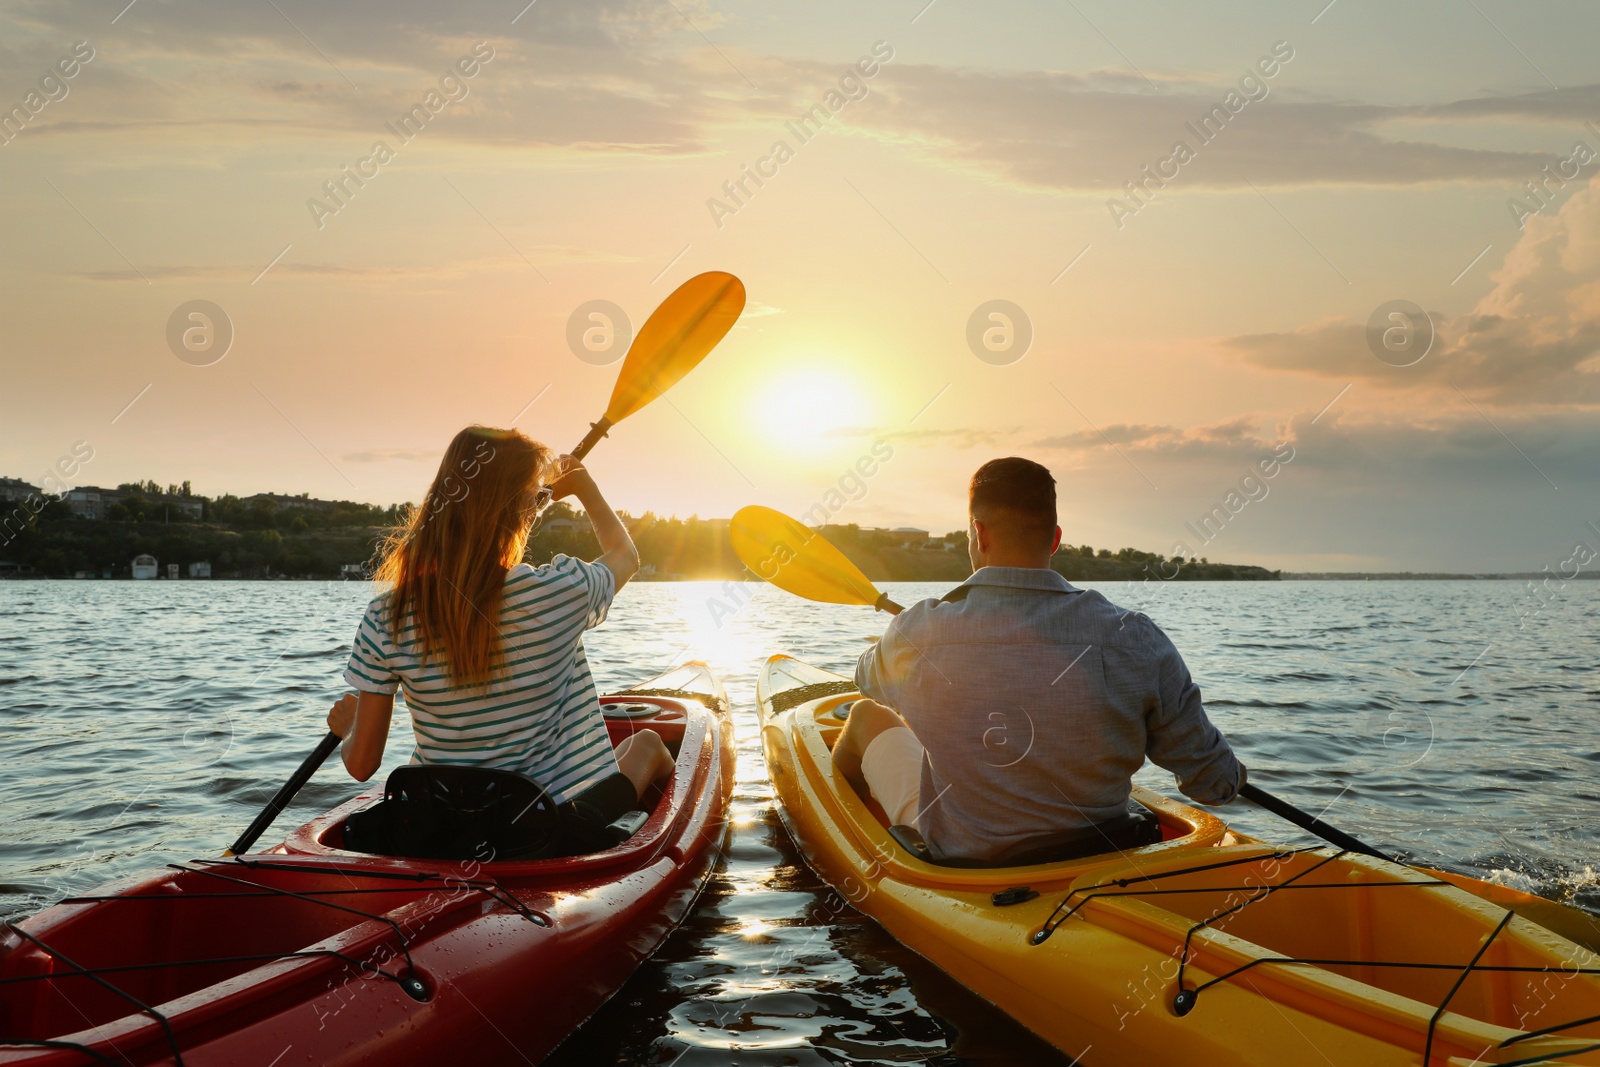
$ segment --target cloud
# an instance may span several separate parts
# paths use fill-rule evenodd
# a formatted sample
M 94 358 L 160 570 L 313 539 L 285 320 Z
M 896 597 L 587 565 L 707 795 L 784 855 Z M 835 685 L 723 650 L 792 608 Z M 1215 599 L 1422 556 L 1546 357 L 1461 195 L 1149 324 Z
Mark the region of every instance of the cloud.
M 1161 93 L 1149 93 L 1143 84 L 1110 84 L 1104 76 L 1057 72 L 983 73 L 920 65 L 896 65 L 881 79 L 880 100 L 852 120 L 886 137 L 913 144 L 928 154 L 981 167 L 1023 185 L 1055 189 L 1100 189 L 1121 196 L 1123 183 L 1170 153 L 1175 143 L 1184 140 L 1199 157 L 1174 179 L 1184 186 L 1245 187 L 1245 183 L 1396 184 L 1465 180 L 1522 182 L 1552 159 L 1539 154 L 1433 143 L 1419 139 L 1421 124 L 1452 120 L 1465 127 L 1508 118 L 1557 124 L 1600 113 L 1600 85 L 1518 96 L 1471 99 L 1438 106 L 1372 104 L 1311 100 L 1274 86 L 1268 98 L 1246 105 L 1210 144 L 1202 142 L 1185 124 L 1197 124 L 1234 86 L 1168 80 Z
M 829 431 L 825 436 L 834 437 L 868 437 L 891 442 L 908 443 L 930 443 L 947 442 L 958 448 L 969 449 L 980 446 L 993 446 L 1004 438 L 1012 436 L 1019 432 L 1018 428 L 1005 429 L 981 427 L 962 427 L 943 429 L 917 429 L 866 427 L 841 427 Z
M 525 262 L 515 255 L 461 261 L 443 266 L 410 266 L 380 267 L 351 264 L 281 262 L 270 268 L 273 276 L 332 277 L 351 279 L 400 279 L 416 277 L 458 277 L 477 272 L 501 274 L 508 269 L 525 269 Z M 67 272 L 65 276 L 93 282 L 137 282 L 213 278 L 251 279 L 261 272 L 261 264 L 207 265 L 182 265 Z M 530 256 L 540 264 L 637 262 L 639 258 L 566 245 L 539 245 L 530 247 Z
M 1145 424 L 1111 424 L 1099 430 L 1089 429 L 1069 434 L 1048 437 L 1032 442 L 1035 447 L 1080 451 L 1116 445 L 1134 445 L 1183 432 L 1174 427 Z
M 729 43 L 710 48 L 704 33 L 726 21 L 703 3 L 603 0 L 582 4 L 533 4 L 513 25 L 502 0 L 394 0 L 377 20 L 363 7 L 282 0 L 282 16 L 269 5 L 209 5 L 200 19 L 183 5 L 148 0 L 118 21 L 118 63 L 92 68 L 96 96 L 29 135 L 157 134 L 209 151 L 229 138 L 253 145 L 277 135 L 302 144 L 317 133 L 357 135 L 361 148 L 432 88 L 450 63 L 482 39 L 493 42 L 497 56 L 425 134 L 431 140 L 627 156 L 678 156 L 705 153 L 735 131 L 766 124 L 775 133 L 839 76 L 841 64 L 744 53 Z M 1600 85 L 1414 105 L 1312 99 L 1286 86 L 1287 74 L 1266 83 L 1271 95 L 1247 105 L 1211 144 L 1202 145 L 1187 128 L 1220 104 L 1235 82 L 1148 71 L 1161 90 L 1126 72 L 975 71 L 896 60 L 871 82 L 871 95 L 848 112 L 849 127 L 947 164 L 980 169 L 1002 180 L 1045 189 L 1122 191 L 1122 184 L 1185 139 L 1200 155 L 1177 179 L 1186 187 L 1241 187 L 1253 183 L 1392 184 L 1464 180 L 1520 183 L 1551 160 L 1536 153 L 1473 146 L 1472 130 L 1532 122 L 1567 127 L 1600 113 Z M 37 0 L 15 4 L 0 20 L 0 32 L 19 41 L 2 53 L 24 70 L 44 69 L 64 40 L 105 19 L 100 0 Z
M 617 51 L 619 41 L 681 36 L 695 39 L 694 26 L 706 29 L 721 25 L 704 0 L 677 0 L 676 5 L 660 5 L 647 0 L 589 0 L 582 4 L 535 3 L 518 16 L 520 4 L 494 0 L 457 0 L 445 5 L 432 0 L 387 0 L 379 15 L 366 5 L 325 4 L 312 0 L 278 0 L 274 6 L 214 5 L 199 13 L 185 5 L 155 0 L 134 6 L 115 24 L 119 50 L 138 57 L 192 53 L 211 56 L 218 45 L 237 45 L 232 55 L 263 59 L 279 54 L 307 60 L 306 69 L 328 75 L 329 63 L 345 69 L 379 68 L 447 46 L 491 37 L 506 40 L 537 40 L 575 49 Z M 106 24 L 105 4 L 97 0 L 22 0 L 8 5 L 7 19 L 15 36 L 30 32 L 51 42 L 83 36 L 82 28 Z M 275 82 L 296 80 L 285 75 Z
M 1082 453 L 1111 449 L 1189 459 L 1252 457 L 1273 447 L 1276 442 L 1257 432 L 1258 420 L 1245 416 L 1223 422 L 1186 428 L 1148 424 L 1115 424 L 1032 440 L 1027 447 Z M 842 427 L 828 432 L 830 437 L 870 437 L 895 442 L 920 443 L 946 442 L 957 448 L 993 447 L 1018 436 L 1023 428 L 1015 427 L 959 427 L 939 429 L 912 429 L 869 427 Z
M 1342 404 L 1313 424 L 1314 411 L 1298 412 L 1284 428 L 1285 442 L 1294 452 L 1270 483 L 1271 499 L 1256 504 L 1226 526 L 1225 540 L 1199 550 L 1213 558 L 1250 559 L 1272 554 L 1282 561 L 1326 559 L 1314 568 L 1358 566 L 1362 569 L 1440 571 L 1533 571 L 1566 558 L 1579 538 L 1595 544 L 1595 498 L 1600 486 L 1600 422 L 1586 412 L 1495 412 L 1494 423 L 1459 402 L 1455 407 L 1395 418 Z M 1263 457 L 1242 463 L 1209 465 L 1175 479 L 1162 461 L 1142 457 L 1138 463 L 1173 493 L 1160 507 L 1175 536 L 1195 545 L 1177 525 L 1197 521 Z M 1110 457 L 1105 468 L 1120 478 L 1120 461 Z
M 242 268 L 232 268 L 224 266 L 206 266 L 176 265 L 167 267 L 149 266 L 138 269 L 126 269 L 65 272 L 65 276 L 82 280 L 98 282 L 132 282 L 145 283 L 158 280 L 177 280 L 201 278 L 236 276 Z
M 1286 436 L 1296 450 L 1295 467 L 1314 472 L 1325 487 L 1349 495 L 1411 498 L 1414 493 L 1459 495 L 1492 509 L 1497 498 L 1508 490 L 1529 491 L 1555 502 L 1554 490 L 1592 490 L 1600 479 L 1600 467 L 1593 459 L 1600 451 L 1600 424 L 1585 412 L 1499 412 L 1492 421 L 1480 412 L 1463 405 L 1429 418 L 1342 417 L 1336 413 L 1311 424 L 1312 412 L 1295 415 L 1286 428 Z
M 1430 312 L 1436 328 L 1434 347 L 1422 361 L 1410 367 L 1395 368 L 1375 358 L 1366 345 L 1365 324 L 1342 320 L 1314 323 L 1289 332 L 1235 336 L 1221 341 L 1223 352 L 1238 362 L 1268 370 L 1365 383 L 1389 390 L 1425 388 L 1454 389 L 1491 404 L 1600 405 L 1600 198 L 1599 175 L 1571 196 L 1555 214 L 1529 217 L 1522 234 L 1492 278 L 1496 285 L 1468 313 L 1452 317 Z
M 181 5 L 149 0 L 132 8 L 116 25 L 116 64 L 98 60 L 75 85 L 71 124 L 53 121 L 30 133 L 139 136 L 148 132 L 210 150 L 233 141 L 255 148 L 275 134 L 301 145 L 318 134 L 360 134 L 362 148 L 438 84 L 453 62 L 483 40 L 493 44 L 495 58 L 465 84 L 470 92 L 427 130 L 429 140 L 662 155 L 704 151 L 704 131 L 741 112 L 726 90 L 748 87 L 698 32 L 721 24 L 701 0 L 664 5 L 642 0 L 594 0 L 581 4 L 535 3 L 512 25 L 516 7 L 492 0 L 392 0 L 376 18 L 368 7 L 283 0 L 277 5 L 211 5 L 201 17 Z M 10 38 L 0 55 L 24 70 L 47 70 L 61 46 L 107 18 L 98 0 L 23 0 L 0 15 L 0 37 Z
M 1578 124 L 1592 120 L 1600 110 L 1600 86 L 1590 85 L 1562 89 L 1542 90 L 1519 95 L 1476 98 L 1413 109 L 1417 116 L 1424 119 L 1461 117 L 1524 120 Z
M 1144 462 L 1188 462 L 1222 470 L 1234 464 L 1248 465 L 1287 446 L 1295 451 L 1293 466 L 1358 492 L 1385 492 L 1398 485 L 1453 485 L 1472 493 L 1488 482 L 1545 485 L 1545 479 L 1562 486 L 1600 482 L 1600 467 L 1592 458 L 1600 452 L 1600 423 L 1585 412 L 1501 412 L 1492 420 L 1465 404 L 1425 417 L 1392 418 L 1385 414 L 1345 415 L 1342 406 L 1323 413 L 1306 409 L 1264 431 L 1262 420 L 1246 416 L 1219 423 L 1188 427 L 1119 424 L 1103 427 L 1112 445 L 1093 430 L 1035 440 L 1031 446 L 1084 455 L 1115 450 Z
M 512 27 L 501 4 L 480 0 L 448 5 L 401 0 L 378 22 L 346 5 L 282 4 L 287 20 L 268 8 L 218 7 L 193 20 L 172 4 L 143 3 L 119 22 L 124 62 L 95 72 L 114 92 L 96 95 L 93 116 L 81 110 L 29 132 L 61 136 L 148 132 L 209 145 L 231 127 L 255 139 L 279 135 L 303 142 L 312 131 L 380 137 L 383 123 L 416 104 L 452 60 L 483 38 L 495 43 L 497 58 L 468 84 L 472 93 L 427 130 L 430 140 L 558 149 L 591 154 L 673 156 L 705 153 L 732 129 L 767 122 L 776 132 L 838 75 L 838 64 L 708 49 L 700 32 L 719 24 L 708 8 L 618 0 L 581 5 L 536 4 Z M 1550 160 L 1534 153 L 1435 143 L 1422 130 L 1520 122 L 1568 123 L 1600 112 L 1600 85 L 1419 106 L 1307 99 L 1269 81 L 1271 96 L 1245 106 L 1213 144 L 1202 145 L 1186 127 L 1212 110 L 1234 85 L 1150 71 L 1162 90 L 1152 94 L 1143 78 L 1115 72 L 982 72 L 895 62 L 872 82 L 872 96 L 851 108 L 850 127 L 947 163 L 980 168 L 1002 179 L 1041 188 L 1122 192 L 1122 184 L 1185 140 L 1201 154 L 1177 179 L 1186 187 L 1296 182 L 1401 184 L 1454 180 L 1521 182 Z M 17 32 L 88 24 L 97 8 L 85 0 L 24 4 L 10 21 Z M 174 58 L 189 72 L 182 84 L 172 78 Z
M 145 266 L 138 270 L 128 269 L 67 272 L 66 276 L 94 282 L 144 282 L 148 280 L 178 280 L 202 278 L 249 278 L 260 272 L 260 265 L 203 265 Z M 272 267 L 276 275 L 363 277 L 395 277 L 437 275 L 457 272 L 454 268 L 412 267 L 369 267 L 323 264 L 279 264 Z
M 1102 466 L 1123 478 L 1121 459 L 1128 459 L 1162 486 L 1177 485 L 1179 495 L 1216 478 L 1225 483 L 1269 456 L 1290 454 L 1296 482 L 1333 497 L 1362 500 L 1366 510 L 1379 498 L 1399 501 L 1414 509 L 1421 500 L 1459 498 L 1493 501 L 1511 493 L 1543 494 L 1559 486 L 1563 500 L 1577 501 L 1600 484 L 1600 423 L 1586 412 L 1497 412 L 1493 418 L 1460 402 L 1426 417 L 1394 418 L 1385 413 L 1346 414 L 1344 404 L 1326 413 L 1304 410 L 1265 431 L 1260 420 L 1245 417 L 1206 426 L 1106 426 L 1115 448 L 1092 430 L 1033 441 L 1031 446 L 1066 454 L 1051 466 L 1084 469 Z
M 685 0 L 664 6 L 655 0 L 627 0 L 621 3 L 604 6 L 597 20 L 606 31 L 619 40 L 634 42 L 668 37 L 691 29 L 700 33 L 726 25 L 732 18 L 711 9 L 705 0 Z
M 1257 432 L 1258 422 L 1246 415 L 1223 422 L 1189 427 L 1145 424 L 1115 424 L 1039 439 L 1031 443 L 1033 447 L 1082 453 L 1104 450 L 1115 450 L 1125 453 L 1143 453 L 1181 459 L 1233 459 L 1252 457 L 1272 450 L 1277 442 Z
M 341 456 L 343 460 L 354 463 L 410 462 L 417 463 L 436 463 L 442 453 L 437 449 L 382 449 L 346 453 Z

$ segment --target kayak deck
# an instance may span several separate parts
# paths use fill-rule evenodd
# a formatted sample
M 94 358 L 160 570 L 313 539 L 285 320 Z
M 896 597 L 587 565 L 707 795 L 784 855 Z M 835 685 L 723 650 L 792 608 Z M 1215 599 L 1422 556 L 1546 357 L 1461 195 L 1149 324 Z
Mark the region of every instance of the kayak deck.
M 343 819 L 382 796 L 380 786 L 293 831 L 269 852 L 227 859 L 190 861 L 62 902 L 32 918 L 0 930 L 0 1063 L 56 1064 L 185 1062 L 234 1063 L 252 1035 L 318 1051 L 319 1063 L 358 1062 L 383 1046 L 385 1063 L 439 1062 L 445 1050 L 482 1047 L 481 1032 L 463 1047 L 462 1032 L 485 1029 L 480 1006 L 522 1054 L 537 1059 L 596 1009 L 684 916 L 710 869 L 732 785 L 731 729 L 721 688 L 705 668 L 694 665 L 601 700 L 613 744 L 644 727 L 661 733 L 678 762 L 638 832 L 612 849 L 580 856 L 492 862 L 408 859 L 343 850 Z M 538 1013 L 525 1011 L 529 997 L 548 996 Z
M 1162 823 L 1164 841 L 1150 846 L 1054 864 L 982 869 L 944 867 L 918 859 L 890 836 L 881 811 L 833 772 L 830 749 L 843 724 L 834 710 L 858 696 L 849 680 L 786 657 L 773 657 L 758 686 L 764 750 L 789 831 L 814 868 L 889 932 L 1060 1048 L 1086 1062 L 1283 1063 L 1541 1063 L 1600 1064 L 1600 956 L 1464 887 L 1471 882 L 1328 848 L 1282 848 L 1232 832 L 1217 817 L 1136 787 L 1132 795 Z

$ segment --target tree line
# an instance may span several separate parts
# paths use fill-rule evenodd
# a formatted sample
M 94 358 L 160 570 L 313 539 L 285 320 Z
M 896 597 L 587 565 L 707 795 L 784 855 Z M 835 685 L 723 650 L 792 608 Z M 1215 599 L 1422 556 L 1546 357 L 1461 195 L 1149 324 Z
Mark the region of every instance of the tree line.
M 147 481 L 118 487 L 128 494 L 100 520 L 76 519 L 63 502 L 54 498 L 0 549 L 7 571 L 47 577 L 129 577 L 132 558 L 145 553 L 156 558 L 163 575 L 172 563 L 186 579 L 191 563 L 208 563 L 213 578 L 253 579 L 284 578 L 332 579 L 365 575 L 390 531 L 405 521 L 412 505 L 379 506 L 343 501 L 314 501 L 308 497 L 204 498 L 201 520 L 180 519 L 160 497 L 193 497 L 186 483 L 165 488 Z M 666 517 L 649 512 L 625 518 L 648 577 L 692 580 L 749 578 L 732 548 L 727 520 Z M 874 580 L 961 581 L 969 574 L 964 531 L 955 531 L 924 546 L 905 548 L 868 537 L 855 527 L 829 530 L 829 537 Z M 1070 579 L 1137 580 L 1155 575 L 1183 580 L 1272 579 L 1276 574 L 1258 567 L 1210 563 L 1206 560 L 1165 560 L 1161 555 L 1130 548 L 1113 550 L 1064 545 L 1053 566 Z M 546 510 L 528 542 L 524 560 L 538 566 L 560 553 L 592 559 L 599 549 L 586 519 L 561 501 Z

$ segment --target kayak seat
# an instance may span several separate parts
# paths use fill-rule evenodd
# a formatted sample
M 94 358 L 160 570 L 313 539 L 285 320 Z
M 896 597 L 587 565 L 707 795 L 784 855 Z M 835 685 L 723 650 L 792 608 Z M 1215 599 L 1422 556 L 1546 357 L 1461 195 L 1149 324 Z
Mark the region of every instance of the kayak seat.
M 917 828 L 904 824 L 896 824 L 888 828 L 891 837 L 921 861 L 935 866 L 970 869 L 997 866 L 990 864 L 957 857 L 951 857 L 940 859 L 934 857 L 930 847 Z M 1009 863 L 1002 866 L 1013 866 Z
M 919 860 L 932 864 L 936 863 L 929 847 L 918 829 L 906 824 L 896 824 L 888 827 L 888 832 L 895 841 Z
M 537 783 L 515 772 L 470 766 L 410 765 L 395 768 L 386 781 L 383 798 L 376 804 L 347 816 L 343 830 L 345 849 L 373 854 L 442 859 L 534 858 L 549 854 L 556 845 L 558 816 L 555 803 Z
M 917 828 L 900 823 L 887 828 L 890 836 L 917 859 L 935 866 L 973 869 L 1024 866 L 1065 862 L 1156 843 L 1163 839 L 1163 828 L 1155 818 L 1131 810 L 1124 816 L 1109 820 L 1087 830 L 1078 830 L 1022 842 L 997 861 L 980 861 L 957 857 L 934 858 L 930 847 Z
M 540 784 L 515 772 L 473 766 L 405 765 L 394 769 L 385 783 L 384 797 L 376 804 L 348 815 L 343 826 L 343 848 L 370 854 L 421 858 L 486 861 L 539 859 L 603 851 L 634 835 L 649 817 L 647 812 L 629 811 L 604 827 L 578 817 L 564 806 L 558 806 Z

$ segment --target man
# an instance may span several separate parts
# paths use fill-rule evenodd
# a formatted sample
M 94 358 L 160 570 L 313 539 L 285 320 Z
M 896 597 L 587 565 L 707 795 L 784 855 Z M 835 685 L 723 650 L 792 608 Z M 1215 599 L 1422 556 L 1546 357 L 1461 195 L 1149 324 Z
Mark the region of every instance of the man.
M 969 553 L 975 573 L 945 598 L 916 603 L 893 620 L 879 643 L 861 656 L 855 679 L 865 698 L 854 703 L 834 752 L 835 765 L 860 794 L 876 797 L 892 822 L 917 828 L 939 861 L 987 866 L 1039 862 L 1126 848 L 1160 839 L 1155 821 L 1130 810 L 1131 778 L 1147 758 L 1173 772 L 1183 793 L 1206 805 L 1231 802 L 1246 779 L 1244 769 L 1203 710 L 1200 692 L 1169 638 L 1148 618 L 1119 608 L 1097 592 L 1077 589 L 1049 567 L 1060 540 L 1054 479 L 1046 467 L 1014 456 L 985 463 L 973 476 L 969 488 Z

